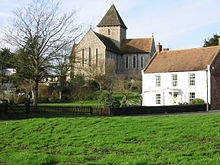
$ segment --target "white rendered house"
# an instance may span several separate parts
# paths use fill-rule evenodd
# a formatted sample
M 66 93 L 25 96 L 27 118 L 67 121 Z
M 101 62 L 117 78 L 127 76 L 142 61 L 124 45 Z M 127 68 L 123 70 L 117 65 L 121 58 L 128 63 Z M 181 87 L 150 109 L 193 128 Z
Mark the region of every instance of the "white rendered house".
M 211 104 L 213 109 L 220 108 L 220 52 L 219 54 L 220 46 L 211 46 L 213 47 L 197 48 L 191 49 L 170 51 L 168 50 L 163 51 L 159 51 L 154 55 L 149 63 L 146 67 L 142 72 L 142 96 L 143 100 L 142 105 L 145 106 L 152 106 L 175 105 L 189 103 L 196 98 L 201 98 L 207 103 Z

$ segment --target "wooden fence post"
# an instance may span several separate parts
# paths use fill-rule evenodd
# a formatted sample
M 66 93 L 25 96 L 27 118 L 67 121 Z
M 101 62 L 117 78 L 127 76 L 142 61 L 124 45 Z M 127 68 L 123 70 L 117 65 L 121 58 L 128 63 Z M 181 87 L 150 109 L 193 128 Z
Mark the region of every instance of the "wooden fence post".
M 90 114 L 93 115 L 93 107 L 90 107 Z

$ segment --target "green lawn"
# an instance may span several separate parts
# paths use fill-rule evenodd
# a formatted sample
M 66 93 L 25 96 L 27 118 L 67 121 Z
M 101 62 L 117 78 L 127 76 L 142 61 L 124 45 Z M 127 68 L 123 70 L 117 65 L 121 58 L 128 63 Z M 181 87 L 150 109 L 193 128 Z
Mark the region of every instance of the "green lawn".
M 56 118 L 39 118 L 4 122 L 0 122 L 0 164 L 28 165 L 51 164 L 103 164 L 112 164 L 144 165 L 148 164 L 153 165 L 174 165 L 178 164 L 193 165 L 220 165 L 220 114 L 211 114 L 209 115 L 191 115 L 169 116 L 154 116 L 132 117 L 94 117 Z
M 86 100 L 84 101 L 77 101 L 69 103 L 40 103 L 37 105 L 42 106 L 87 106 L 98 107 L 102 105 L 97 101 L 99 100 Z

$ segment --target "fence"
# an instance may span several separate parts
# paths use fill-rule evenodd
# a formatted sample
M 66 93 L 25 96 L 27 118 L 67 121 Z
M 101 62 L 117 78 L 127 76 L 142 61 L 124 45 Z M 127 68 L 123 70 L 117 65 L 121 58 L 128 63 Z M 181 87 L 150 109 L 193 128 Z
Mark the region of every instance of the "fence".
M 184 112 L 188 112 L 205 111 L 206 109 L 206 104 L 185 105 L 165 106 L 137 106 L 133 107 L 113 108 L 96 108 L 92 107 L 66 106 L 38 106 L 37 108 L 32 106 L 27 105 L 17 105 L 15 104 L 11 105 L 7 105 L 7 103 L 5 104 L 0 104 L 0 108 L 5 110 L 1 110 L 2 113 L 8 112 L 9 113 L 31 113 L 52 114 L 85 114 L 103 116 L 108 116 L 129 115 L 134 115 L 155 114 L 173 113 Z
M 8 107 L 8 101 L 6 100 L 0 100 L 0 114 L 4 114 L 7 113 Z
M 42 113 L 59 114 L 88 114 L 92 115 L 93 113 L 93 108 L 88 106 L 89 107 L 84 106 L 86 107 L 72 106 L 39 106 L 37 107 L 30 107 L 30 112 L 37 113 Z
M 35 107 L 25 104 L 27 105 L 22 105 L 14 104 L 10 105 L 9 103 L 7 113 L 32 113 L 49 114 L 88 114 L 92 115 L 93 113 L 93 108 L 91 107 L 86 107 L 68 106 L 41 106 Z

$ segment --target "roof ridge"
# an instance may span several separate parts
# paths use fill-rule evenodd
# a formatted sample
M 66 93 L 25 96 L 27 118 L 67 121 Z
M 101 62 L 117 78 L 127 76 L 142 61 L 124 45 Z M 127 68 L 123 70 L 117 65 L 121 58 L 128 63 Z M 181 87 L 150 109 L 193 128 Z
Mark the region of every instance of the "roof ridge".
M 127 40 L 140 39 L 154 39 L 151 37 L 147 38 L 129 38 L 123 40 Z
M 208 46 L 210 47 L 205 47 L 193 48 L 187 49 L 173 50 L 165 51 L 161 51 L 160 54 L 162 53 L 173 52 L 177 52 L 190 50 L 201 49 L 205 49 L 216 48 L 220 46 Z
M 107 38 L 112 40 L 112 39 L 100 33 L 96 32 L 93 32 L 96 34 Z

